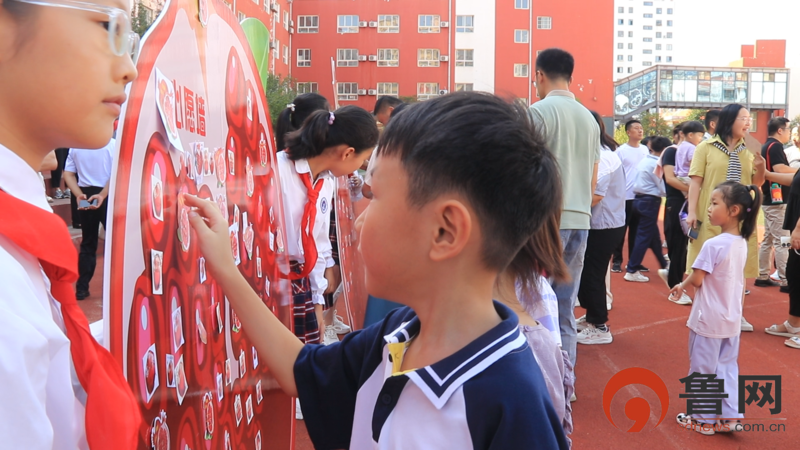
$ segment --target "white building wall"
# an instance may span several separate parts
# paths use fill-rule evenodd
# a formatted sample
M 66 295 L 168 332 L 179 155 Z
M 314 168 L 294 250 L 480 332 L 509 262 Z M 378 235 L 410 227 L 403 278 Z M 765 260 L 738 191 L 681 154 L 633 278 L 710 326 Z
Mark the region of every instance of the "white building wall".
M 653 65 L 662 64 L 673 64 L 675 40 L 675 0 L 615 0 L 614 29 L 614 80 L 620 79 L 641 71 Z M 668 21 L 672 21 L 672 26 L 668 26 Z M 668 38 L 668 33 L 672 33 L 672 38 Z
M 474 33 L 456 33 L 454 49 L 474 49 L 474 67 L 455 67 L 455 81 L 453 86 L 458 83 L 472 83 L 475 91 L 495 92 L 495 78 L 496 12 L 494 0 L 457 0 L 455 4 L 456 15 L 474 16 Z M 450 56 L 451 64 L 455 65 L 455 52 Z M 457 27 L 457 21 L 450 26 Z

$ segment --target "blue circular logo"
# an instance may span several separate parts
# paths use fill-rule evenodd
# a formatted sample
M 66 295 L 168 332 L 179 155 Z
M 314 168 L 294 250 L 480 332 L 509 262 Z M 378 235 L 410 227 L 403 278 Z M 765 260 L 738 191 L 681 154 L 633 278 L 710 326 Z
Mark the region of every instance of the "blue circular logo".
M 327 199 L 323 197 L 321 201 L 320 206 L 321 211 L 323 214 L 327 212 L 328 208 L 328 204 Z

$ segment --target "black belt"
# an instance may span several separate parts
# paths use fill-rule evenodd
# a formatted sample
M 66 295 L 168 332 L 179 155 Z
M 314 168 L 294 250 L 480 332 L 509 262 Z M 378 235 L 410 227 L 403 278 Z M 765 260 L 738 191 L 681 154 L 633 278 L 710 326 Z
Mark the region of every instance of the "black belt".
M 635 198 L 652 198 L 661 199 L 661 197 L 659 196 L 647 194 L 635 194 Z

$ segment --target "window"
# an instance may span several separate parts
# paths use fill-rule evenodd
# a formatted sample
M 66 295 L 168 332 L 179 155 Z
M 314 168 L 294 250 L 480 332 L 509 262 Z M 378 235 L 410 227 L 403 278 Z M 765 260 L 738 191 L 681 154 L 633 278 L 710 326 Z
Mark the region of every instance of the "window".
M 655 58 L 655 62 L 660 62 L 662 61 L 662 57 L 660 56 L 656 56 Z
M 456 49 L 456 67 L 474 67 L 474 49 Z
M 654 28 L 650 25 L 644 25 L 643 28 L 645 30 L 651 30 Z
M 628 33 L 628 37 L 633 37 L 634 33 L 633 31 L 629 31 Z
M 643 66 L 652 66 L 652 62 L 646 61 L 644 61 L 643 64 Z
M 624 25 L 624 19 L 618 19 L 618 25 Z
M 246 19 L 246 15 L 244 13 L 240 12 L 238 12 L 237 17 L 239 22 L 241 22 Z
M 439 87 L 438 83 L 417 83 L 417 100 L 426 100 L 435 97 L 439 95 Z
M 233 5 L 225 0 L 223 0 L 223 3 L 228 9 L 232 11 L 233 9 Z M 265 10 L 266 10 L 268 6 L 266 5 L 268 4 L 264 3 Z
M 552 17 L 546 16 L 540 16 L 538 17 L 537 18 L 537 29 L 548 30 L 552 29 Z
M 651 1 L 645 1 L 644 4 L 644 6 L 653 6 L 653 2 Z
M 667 13 L 668 15 L 672 15 L 673 13 L 673 9 L 671 8 L 667 8 Z
M 633 43 L 628 43 L 628 49 L 633 49 Z
M 667 44 L 666 46 L 666 50 L 669 51 L 673 50 L 673 48 L 672 44 Z
M 358 49 L 337 49 L 337 67 L 358 67 Z
M 673 25 L 673 21 L 671 20 L 667 20 L 667 25 L 668 27 L 672 27 Z
M 662 22 L 661 20 L 657 20 L 656 22 L 656 26 L 659 27 L 661 27 L 663 23 Z
M 283 48 L 283 60 L 284 64 L 289 64 L 289 50 L 288 46 L 284 45 Z
M 657 51 L 662 50 L 662 45 L 660 44 L 656 44 L 655 48 Z
M 673 38 L 672 37 L 672 32 L 667 32 L 666 34 L 666 38 L 669 39 Z
M 399 95 L 399 84 L 390 82 L 378 82 L 377 85 L 377 98 L 379 98 L 387 96 L 396 97 Z
M 644 49 L 643 52 L 643 54 L 651 54 L 654 52 L 650 49 Z
M 515 0 L 515 9 L 529 9 L 529 6 L 530 0 Z
M 399 49 L 378 49 L 378 55 L 377 67 L 399 67 Z
M 281 21 L 281 16 L 279 11 L 276 11 L 273 17 L 274 17 L 274 25 L 276 28 L 280 25 Z
M 460 15 L 456 17 L 456 32 L 461 33 L 474 33 L 474 16 L 470 15 Z
M 632 19 L 631 19 L 627 22 L 629 23 L 627 24 L 632 26 L 634 24 Z
M 618 43 L 617 46 L 618 49 L 622 49 L 624 48 L 624 44 L 622 43 Z
M 620 37 L 624 37 L 625 34 L 624 31 L 618 31 L 618 32 L 617 36 Z
M 297 93 L 300 94 L 318 92 L 318 84 L 315 82 L 301 82 L 297 84 Z
M 378 33 L 399 33 L 400 15 L 378 15 Z
M 645 13 L 643 16 L 645 18 L 653 18 L 653 14 L 649 13 Z
M 623 67 L 617 67 L 617 73 L 621 73 L 619 74 L 623 73 Z
M 288 11 L 284 11 L 283 20 L 283 25 L 286 30 L 290 29 L 289 28 L 290 22 L 290 18 L 289 13 Z
M 630 62 L 634 61 L 633 60 L 633 56 L 632 55 L 628 55 L 628 59 L 626 59 Z
M 672 62 L 672 56 L 667 56 L 666 59 L 667 62 Z
M 632 73 L 632 67 L 628 67 L 627 69 L 627 73 Z
M 529 31 L 527 30 L 515 30 L 514 39 L 515 43 L 529 43 Z
M 319 33 L 319 16 L 304 16 L 300 15 L 302 16 L 298 16 L 298 24 L 297 33 Z
M 623 61 L 624 57 L 623 55 L 617 55 L 617 60 L 619 61 Z
M 644 39 L 643 37 L 643 42 L 652 42 L 653 40 L 653 39 L 649 37 L 645 37 Z
M 358 33 L 359 29 L 359 16 L 355 15 L 339 15 L 337 19 L 338 23 L 337 32 L 340 33 Z
M 456 83 L 455 88 L 456 92 L 463 91 L 473 91 L 474 87 L 473 83 Z
M 528 65 L 526 64 L 514 64 L 514 77 L 528 77 Z
M 280 50 L 281 46 L 280 45 L 280 41 L 276 39 L 274 43 L 274 47 L 273 58 L 276 59 L 280 58 Z
M 662 32 L 656 32 L 656 38 L 658 39 L 662 38 Z
M 623 12 L 624 14 L 625 9 L 624 7 L 618 7 L 618 13 L 622 14 Z
M 419 19 L 418 30 L 419 33 L 440 33 L 440 15 L 419 15 Z
M 658 15 L 662 14 L 663 10 L 662 8 L 657 8 L 656 10 L 656 14 L 660 14 Z
M 634 11 L 634 8 L 633 7 L 629 7 L 629 8 L 628 12 L 631 13 L 635 12 Z
M 337 99 L 341 101 L 351 101 L 358 100 L 358 83 L 345 82 L 347 83 L 337 83 Z
M 439 61 L 440 51 L 437 49 L 418 49 L 418 67 L 439 67 L 440 65 Z

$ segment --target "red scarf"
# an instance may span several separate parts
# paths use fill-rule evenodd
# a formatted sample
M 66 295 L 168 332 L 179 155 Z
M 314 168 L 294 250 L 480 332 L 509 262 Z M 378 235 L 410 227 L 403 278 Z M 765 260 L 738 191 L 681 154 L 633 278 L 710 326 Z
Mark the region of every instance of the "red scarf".
M 308 276 L 316 264 L 318 253 L 313 234 L 313 229 L 315 222 L 317 210 L 317 201 L 321 190 L 325 181 L 320 181 L 314 186 L 311 179 L 310 173 L 298 173 L 300 178 L 307 190 L 307 195 L 308 199 L 306 203 L 301 221 L 301 239 L 304 256 L 303 270 L 299 273 L 289 273 L 289 279 L 300 279 Z
M 15 220 L 0 220 L 0 235 L 4 235 L 22 249 L 37 258 L 51 283 L 50 293 L 61 305 L 61 312 L 70 344 L 71 355 L 78 378 L 87 394 L 85 414 L 85 426 L 87 441 L 91 450 L 120 450 L 135 449 L 142 419 L 139 406 L 128 385 L 117 362 L 108 351 L 97 342 L 90 333 L 88 321 L 77 303 L 72 284 L 78 277 L 77 269 L 78 256 L 64 222 L 60 217 L 16 198 L 0 190 L 0 211 L 15 211 Z

